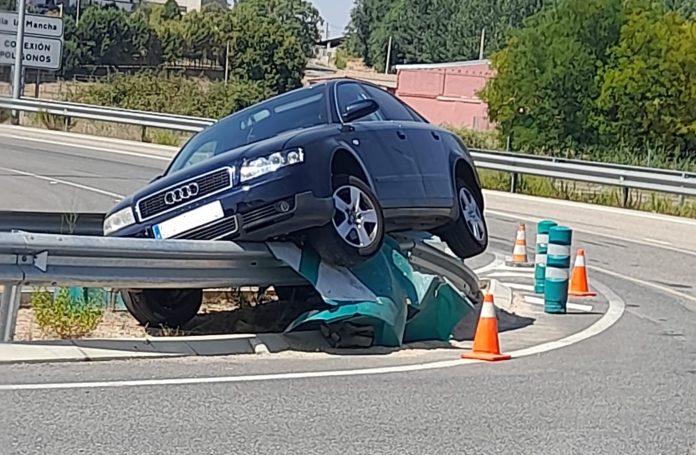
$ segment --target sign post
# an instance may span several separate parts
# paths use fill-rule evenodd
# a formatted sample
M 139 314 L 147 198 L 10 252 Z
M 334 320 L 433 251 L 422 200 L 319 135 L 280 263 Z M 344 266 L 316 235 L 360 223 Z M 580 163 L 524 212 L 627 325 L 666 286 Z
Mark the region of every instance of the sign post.
M 0 65 L 13 65 L 12 99 L 20 99 L 22 91 L 23 68 L 30 68 L 52 70 L 59 70 L 62 62 L 63 41 L 63 18 L 30 14 L 26 14 L 26 0 L 17 0 L 17 12 L 0 11 Z M 13 123 L 18 123 L 18 112 L 13 112 Z

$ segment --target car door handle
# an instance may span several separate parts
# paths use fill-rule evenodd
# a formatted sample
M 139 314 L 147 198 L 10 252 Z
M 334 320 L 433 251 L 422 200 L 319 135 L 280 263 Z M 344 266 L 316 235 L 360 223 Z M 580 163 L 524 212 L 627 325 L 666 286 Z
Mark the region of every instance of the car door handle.
M 406 134 L 400 131 L 397 131 L 397 134 L 400 139 L 405 140 L 407 138 Z
M 431 132 L 431 134 L 435 140 L 440 140 L 440 135 L 435 132 Z

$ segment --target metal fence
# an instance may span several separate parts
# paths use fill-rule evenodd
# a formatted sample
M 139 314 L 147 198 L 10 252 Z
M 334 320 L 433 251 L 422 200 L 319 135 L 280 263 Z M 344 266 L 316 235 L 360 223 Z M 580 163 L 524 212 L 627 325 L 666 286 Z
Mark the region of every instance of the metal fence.
M 621 187 L 625 189 L 636 189 L 676 194 L 683 196 L 696 196 L 696 173 L 578 160 L 573 160 L 508 152 L 471 149 L 472 155 L 479 168 L 506 172 L 512 174 L 511 191 L 516 191 L 518 174 L 529 175 Z M 139 111 L 66 102 L 24 98 L 19 100 L 0 96 L 0 109 L 29 112 L 45 112 L 66 117 L 138 125 L 144 128 L 151 127 L 191 132 L 197 132 L 217 121 L 213 119 Z

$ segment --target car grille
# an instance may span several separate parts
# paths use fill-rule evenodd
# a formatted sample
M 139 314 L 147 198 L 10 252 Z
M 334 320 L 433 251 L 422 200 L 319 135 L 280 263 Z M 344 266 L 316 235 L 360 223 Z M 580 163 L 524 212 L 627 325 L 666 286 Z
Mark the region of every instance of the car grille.
M 232 217 L 225 218 L 215 223 L 181 234 L 176 239 L 197 240 L 214 240 L 222 238 L 235 233 L 238 231 L 238 226 L 236 217 L 232 216 Z
M 272 221 L 280 216 L 287 215 L 294 209 L 294 198 L 289 198 L 266 206 L 253 210 L 242 215 L 242 223 L 245 229 L 259 227 L 264 224 Z M 288 204 L 289 209 L 285 211 L 280 211 L 279 205 L 284 202 Z
M 195 182 L 199 188 L 198 195 L 194 198 L 188 199 L 168 206 L 164 201 L 165 195 L 171 188 L 169 188 L 153 195 L 142 199 L 138 203 L 138 209 L 141 220 L 145 220 L 158 215 L 164 212 L 189 203 L 225 189 L 232 186 L 232 174 L 229 168 L 224 168 L 186 181 L 180 182 L 177 186 Z

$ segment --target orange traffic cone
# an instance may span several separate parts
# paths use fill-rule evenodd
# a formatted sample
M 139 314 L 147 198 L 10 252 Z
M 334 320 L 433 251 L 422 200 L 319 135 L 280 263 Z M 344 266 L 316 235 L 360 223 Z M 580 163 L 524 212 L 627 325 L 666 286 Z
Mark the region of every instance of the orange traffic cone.
M 587 297 L 596 295 L 596 293 L 589 290 L 587 273 L 586 269 L 584 249 L 578 249 L 574 266 L 572 272 L 568 295 L 572 296 Z
M 528 260 L 526 242 L 526 228 L 524 223 L 520 223 L 518 226 L 515 243 L 511 260 L 507 260 L 507 265 L 514 266 L 531 266 Z
M 472 351 L 461 355 L 461 358 L 491 361 L 507 360 L 511 358 L 511 355 L 501 354 L 499 345 L 497 320 L 496 316 L 493 295 L 488 292 L 485 296 L 475 334 L 473 347 Z

